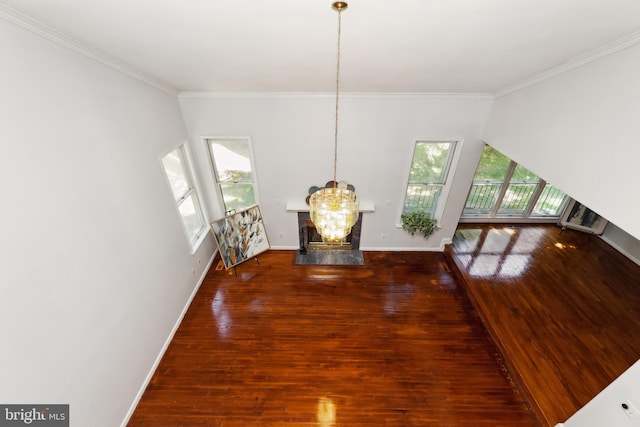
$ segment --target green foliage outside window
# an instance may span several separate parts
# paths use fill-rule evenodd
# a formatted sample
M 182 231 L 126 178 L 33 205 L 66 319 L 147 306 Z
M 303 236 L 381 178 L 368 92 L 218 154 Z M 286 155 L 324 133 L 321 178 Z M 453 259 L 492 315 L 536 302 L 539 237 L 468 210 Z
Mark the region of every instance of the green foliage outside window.
M 454 144 L 453 142 L 442 142 L 420 141 L 415 145 L 403 209 L 403 214 L 418 212 L 423 212 L 433 217 L 435 214 L 437 203 L 445 181 L 450 162 L 450 157 L 452 156 Z
M 240 211 L 256 204 L 255 184 L 251 161 L 251 153 L 249 141 L 245 139 L 233 139 L 229 140 L 210 140 L 210 149 L 215 166 L 217 183 L 221 191 L 225 211 Z
M 484 180 L 491 181 L 493 180 L 502 181 L 509 167 L 511 160 L 498 151 L 486 144 L 482 156 L 474 177 L 474 181 L 480 181 Z
M 426 184 L 441 183 L 443 182 L 450 150 L 452 144 L 448 142 L 438 143 L 433 143 L 417 143 L 415 147 L 414 155 L 409 178 L 409 184 L 421 183 Z
M 514 216 L 523 215 L 532 202 L 532 198 L 537 194 L 534 207 L 531 212 L 531 216 L 555 216 L 559 215 L 566 201 L 566 195 L 556 188 L 546 183 L 538 176 L 521 165 L 517 164 L 501 153 L 486 144 L 475 174 L 473 184 L 465 206 L 465 214 L 480 216 L 487 215 L 494 209 L 497 209 L 498 216 Z M 502 198 L 498 200 L 501 188 L 505 188 Z M 539 194 L 536 192 L 540 185 L 545 185 Z M 505 182 L 511 168 L 512 170 L 509 180 Z M 496 208 L 496 203 L 500 205 Z

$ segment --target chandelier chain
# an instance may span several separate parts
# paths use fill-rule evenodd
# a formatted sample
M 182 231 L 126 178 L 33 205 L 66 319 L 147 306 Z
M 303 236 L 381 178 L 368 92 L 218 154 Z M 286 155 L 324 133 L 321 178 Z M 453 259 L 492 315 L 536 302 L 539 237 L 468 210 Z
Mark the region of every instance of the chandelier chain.
M 355 193 L 355 188 L 345 183 L 338 188 L 337 175 L 339 116 L 340 72 L 341 48 L 341 11 L 347 8 L 347 2 L 338 1 L 332 4 L 333 9 L 338 11 L 338 27 L 336 73 L 335 116 L 333 185 L 327 184 L 324 188 L 314 191 L 310 188 L 309 204 L 310 219 L 316 225 L 316 230 L 322 237 L 324 243 L 330 245 L 339 245 L 345 242 L 352 228 L 359 218 L 359 200 Z
M 341 33 L 341 15 L 342 11 L 340 8 L 338 11 L 338 28 L 337 51 L 336 83 L 335 113 L 335 122 L 334 145 L 334 161 L 333 180 L 334 190 L 337 186 L 337 170 L 338 148 L 338 136 L 339 104 L 340 73 Z

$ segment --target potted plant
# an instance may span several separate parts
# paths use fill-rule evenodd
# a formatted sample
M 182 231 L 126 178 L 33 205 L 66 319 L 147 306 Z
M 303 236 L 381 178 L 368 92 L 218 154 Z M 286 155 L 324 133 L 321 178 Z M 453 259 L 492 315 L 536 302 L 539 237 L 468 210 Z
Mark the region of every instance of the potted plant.
M 407 231 L 412 235 L 416 233 L 422 234 L 424 238 L 426 238 L 433 233 L 437 226 L 437 220 L 433 218 L 427 213 L 420 211 L 413 212 L 401 215 L 402 228 Z

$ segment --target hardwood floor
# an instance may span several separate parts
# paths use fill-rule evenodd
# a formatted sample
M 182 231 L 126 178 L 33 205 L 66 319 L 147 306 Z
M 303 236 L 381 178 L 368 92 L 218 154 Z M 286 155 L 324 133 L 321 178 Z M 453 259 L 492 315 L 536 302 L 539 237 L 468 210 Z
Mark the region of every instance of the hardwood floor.
M 365 266 L 294 266 L 295 251 L 270 251 L 260 256 L 260 265 L 252 261 L 239 265 L 237 278 L 231 271 L 210 270 L 130 421 L 128 426 L 351 426 L 486 426 L 533 427 L 539 424 L 508 377 L 495 348 L 469 300 L 454 279 L 442 254 L 423 252 L 365 252 Z
M 555 225 L 494 227 L 468 224 L 459 227 L 453 242 L 446 252 L 461 283 L 465 288 L 506 361 L 510 372 L 529 398 L 543 425 L 553 426 L 565 420 L 603 389 L 640 357 L 640 315 L 640 267 L 617 252 L 600 239 L 577 231 L 561 229 Z

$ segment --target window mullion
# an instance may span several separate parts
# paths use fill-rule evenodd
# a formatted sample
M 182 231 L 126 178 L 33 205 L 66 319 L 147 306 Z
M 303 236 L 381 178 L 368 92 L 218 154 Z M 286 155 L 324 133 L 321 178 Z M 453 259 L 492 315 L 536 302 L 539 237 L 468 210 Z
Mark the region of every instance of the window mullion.
M 511 160 L 505 175 L 501 188 L 495 203 L 489 215 L 492 219 L 496 217 L 501 205 L 502 205 L 502 201 L 505 195 L 510 184 L 511 179 L 515 170 L 517 163 Z
M 541 178 L 537 185 L 536 189 L 530 198 L 528 205 L 523 215 L 528 218 L 531 214 L 536 204 L 546 185 L 546 181 Z
M 180 198 L 176 200 L 177 205 L 180 206 L 184 200 L 191 196 L 193 192 L 193 188 L 189 188 Z

